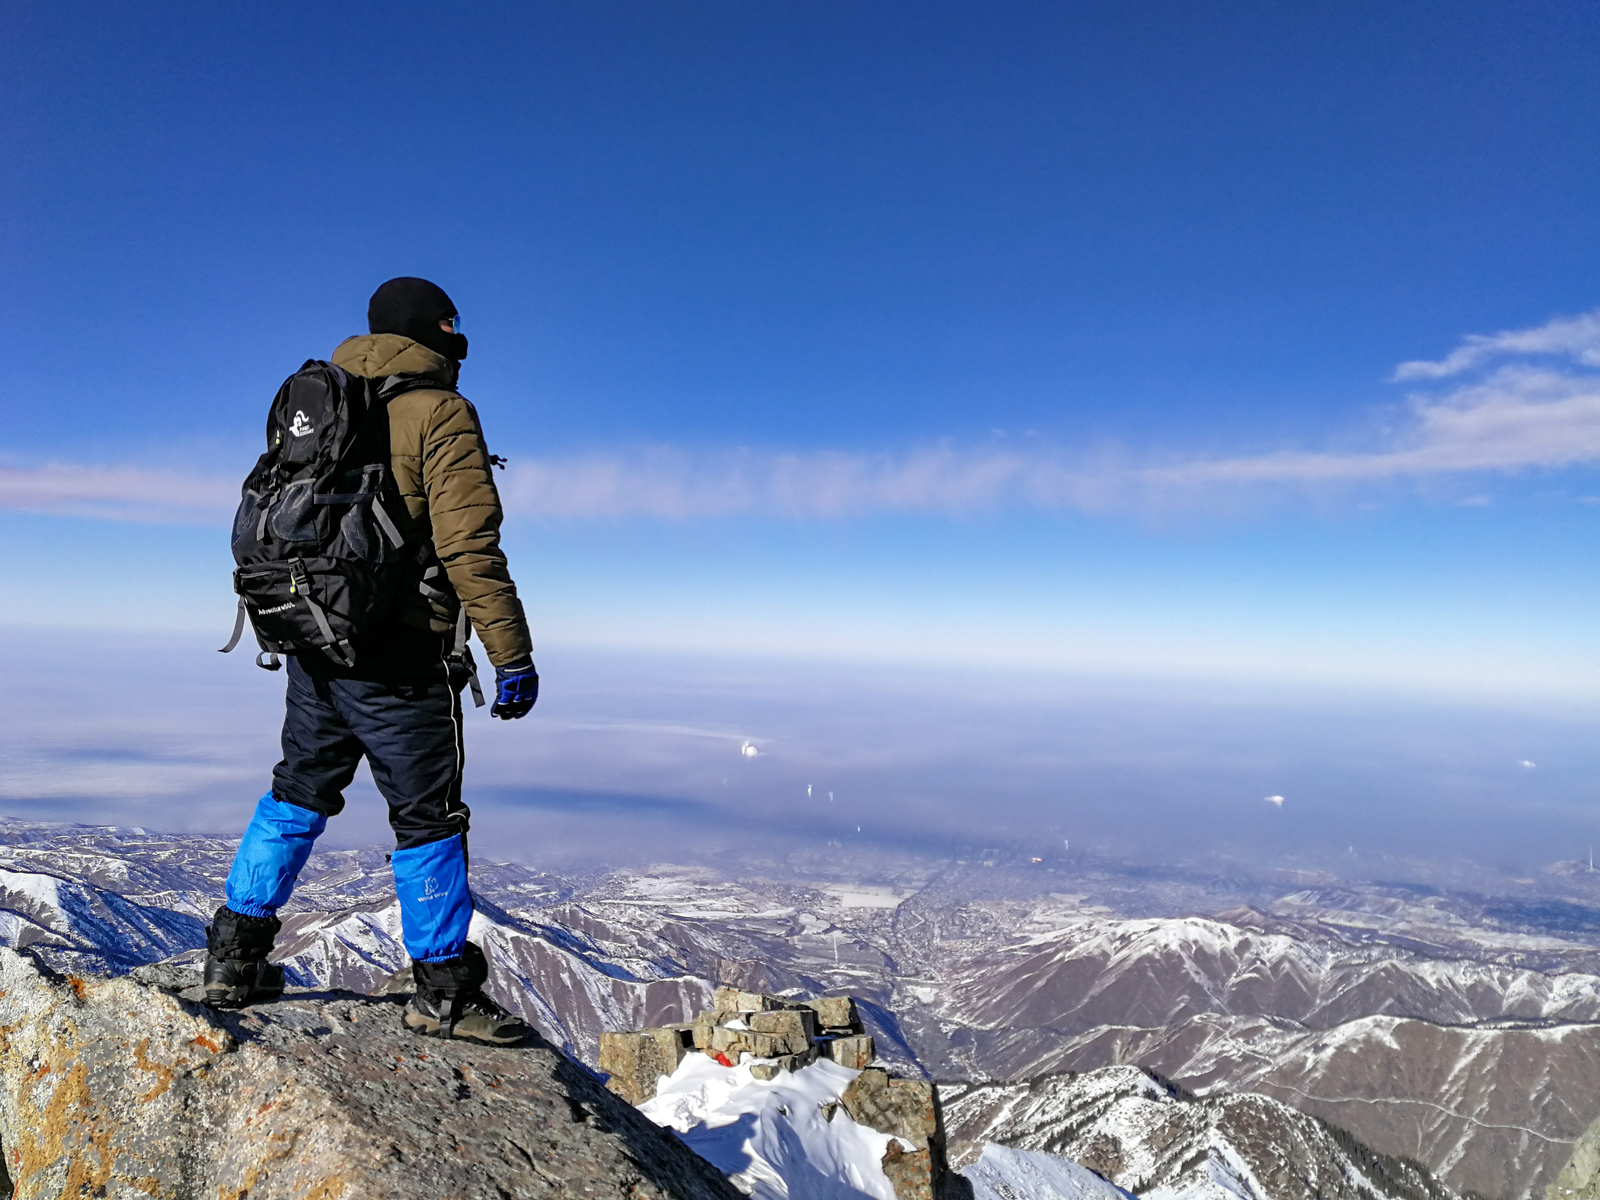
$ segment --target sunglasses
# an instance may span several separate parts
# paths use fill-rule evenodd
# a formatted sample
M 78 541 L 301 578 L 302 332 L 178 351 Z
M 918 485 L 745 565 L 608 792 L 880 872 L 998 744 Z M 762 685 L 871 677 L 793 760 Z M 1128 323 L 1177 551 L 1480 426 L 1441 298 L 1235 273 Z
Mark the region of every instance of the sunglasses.
M 441 325 L 448 323 L 450 327 L 450 331 L 456 333 L 460 333 L 462 326 L 461 318 L 458 314 L 457 316 L 441 318 Z

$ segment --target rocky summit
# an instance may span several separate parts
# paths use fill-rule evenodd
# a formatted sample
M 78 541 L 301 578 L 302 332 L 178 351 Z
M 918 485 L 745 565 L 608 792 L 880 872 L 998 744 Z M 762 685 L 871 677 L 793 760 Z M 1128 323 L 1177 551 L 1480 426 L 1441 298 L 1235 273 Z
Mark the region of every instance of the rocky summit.
M 24 955 L 0 948 L 0 1135 L 6 1171 L 0 1189 L 31 1200 L 60 1197 L 348 1200 L 460 1197 L 607 1197 L 732 1200 L 739 1195 L 715 1169 L 603 1087 L 591 1073 L 543 1041 L 510 1048 L 422 1039 L 401 1026 L 399 997 L 292 988 L 280 999 L 230 1014 L 199 1005 L 193 972 L 152 966 L 115 979 L 56 974 Z

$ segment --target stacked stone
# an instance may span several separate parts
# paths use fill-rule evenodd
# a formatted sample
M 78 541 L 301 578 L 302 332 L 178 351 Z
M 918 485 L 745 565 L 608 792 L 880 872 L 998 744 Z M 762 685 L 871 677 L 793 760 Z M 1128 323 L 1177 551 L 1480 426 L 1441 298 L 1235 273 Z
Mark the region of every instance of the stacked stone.
M 713 1008 L 696 1016 L 692 1022 L 621 1033 L 602 1033 L 600 1045 L 600 1069 L 610 1075 L 609 1089 L 636 1106 L 654 1096 L 659 1076 L 673 1074 L 686 1053 L 699 1051 L 728 1066 L 737 1066 L 749 1055 L 752 1076 L 771 1080 L 781 1071 L 796 1071 L 822 1057 L 856 1070 L 866 1069 L 876 1056 L 872 1037 L 866 1035 L 852 997 L 841 996 L 799 1001 L 723 986 L 715 990 Z

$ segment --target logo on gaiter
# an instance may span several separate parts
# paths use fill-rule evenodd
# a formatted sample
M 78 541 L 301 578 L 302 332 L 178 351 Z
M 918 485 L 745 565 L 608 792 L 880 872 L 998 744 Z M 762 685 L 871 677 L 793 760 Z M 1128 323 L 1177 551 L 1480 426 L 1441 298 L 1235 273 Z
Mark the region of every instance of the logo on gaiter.
M 425 902 L 444 897 L 445 893 L 439 889 L 437 878 L 429 875 L 425 880 L 422 894 L 418 898 L 419 900 Z

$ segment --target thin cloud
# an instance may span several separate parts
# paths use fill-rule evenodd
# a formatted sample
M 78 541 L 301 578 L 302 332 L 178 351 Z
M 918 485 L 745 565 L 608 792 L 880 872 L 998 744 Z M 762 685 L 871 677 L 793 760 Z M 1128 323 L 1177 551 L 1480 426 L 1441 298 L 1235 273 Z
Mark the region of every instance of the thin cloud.
M 509 511 L 531 516 L 582 519 L 644 516 L 667 519 L 715 518 L 745 515 L 830 519 L 879 514 L 929 514 L 957 516 L 1014 507 L 1091 510 L 1107 507 L 1124 481 L 1116 472 L 1077 466 L 1047 454 L 935 446 L 892 455 L 830 451 L 768 455 L 751 451 L 693 453 L 663 448 L 622 455 L 602 455 L 513 465 L 501 490 Z
M 1101 512 L 1184 507 L 1221 488 L 1309 486 L 1485 472 L 1555 469 L 1600 463 L 1600 330 L 1600 311 L 1530 329 L 1471 336 L 1442 360 L 1402 363 L 1394 378 L 1449 383 L 1409 397 L 1399 427 L 1362 452 L 1286 450 L 1227 458 L 1189 458 L 1142 464 L 1037 447 L 931 445 L 895 453 L 706 451 L 661 447 L 543 460 L 517 459 L 500 481 L 507 509 L 514 515 L 554 520 L 771 518 L 836 520 L 891 514 L 967 516 L 1010 510 Z M 165 524 L 226 524 L 237 497 L 238 481 L 129 467 L 56 463 L 37 468 L 0 467 L 0 509 Z
M 1411 396 L 1400 430 L 1368 452 L 1284 451 L 1222 459 L 1192 459 L 1151 467 L 1107 459 L 1093 461 L 1046 449 L 927 447 L 896 455 L 835 452 L 765 455 L 748 452 L 699 456 L 669 449 L 525 465 L 513 471 L 505 489 L 511 509 L 530 515 L 561 518 L 648 516 L 672 519 L 750 514 L 828 518 L 888 513 L 974 514 L 1001 509 L 1101 511 L 1191 503 L 1197 489 L 1220 485 L 1304 485 L 1538 468 L 1553 469 L 1600 462 L 1600 375 L 1510 362 L 1444 393 Z M 1504 341 L 1492 354 L 1508 357 L 1514 340 L 1547 348 L 1573 340 L 1564 332 L 1537 339 L 1546 329 L 1496 336 Z M 1569 355 L 1583 365 L 1594 352 L 1578 346 Z M 1600 348 L 1600 314 L 1589 320 Z
M 1191 462 L 1140 471 L 1139 478 L 1151 485 L 1197 485 L 1209 483 L 1312 483 L 1485 471 L 1511 472 L 1531 468 L 1559 468 L 1600 461 L 1600 377 L 1506 365 L 1481 382 L 1458 388 L 1438 399 L 1412 398 L 1407 426 L 1386 448 L 1367 453 L 1281 452 L 1239 458 Z
M 44 514 L 144 523 L 214 525 L 228 521 L 238 500 L 240 481 L 188 474 L 176 471 L 112 465 L 88 465 L 57 462 L 34 468 L 0 466 L 0 508 Z
M 1570 358 L 1588 367 L 1600 367 L 1600 310 L 1574 317 L 1555 319 L 1542 326 L 1523 330 L 1503 331 L 1490 335 L 1470 335 L 1444 359 L 1436 361 L 1421 360 L 1402 363 L 1394 373 L 1394 380 L 1435 379 L 1458 375 L 1495 359 L 1508 356 L 1556 356 Z

